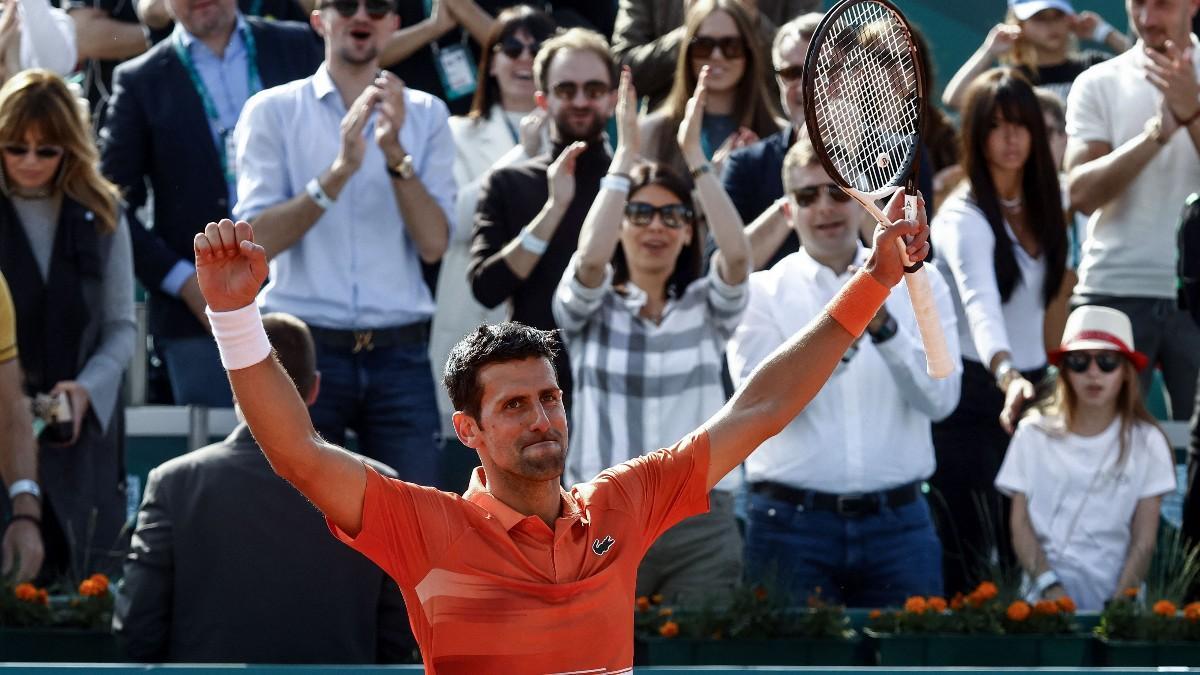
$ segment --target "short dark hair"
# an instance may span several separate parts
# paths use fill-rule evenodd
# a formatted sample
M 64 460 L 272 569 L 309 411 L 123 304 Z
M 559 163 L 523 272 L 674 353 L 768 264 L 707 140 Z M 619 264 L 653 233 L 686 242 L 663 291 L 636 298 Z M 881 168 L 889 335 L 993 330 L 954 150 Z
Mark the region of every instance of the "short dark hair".
M 548 360 L 553 368 L 558 346 L 556 331 L 544 331 L 516 322 L 505 322 L 493 325 L 481 325 L 455 345 L 448 356 L 443 376 L 443 384 L 455 409 L 463 412 L 479 421 L 483 392 L 478 380 L 478 374 L 486 366 L 494 364 L 540 357 Z
M 498 80 L 491 73 L 492 62 L 495 57 L 496 46 L 503 40 L 521 31 L 526 31 L 535 42 L 544 42 L 556 33 L 557 25 L 552 17 L 544 12 L 524 4 L 520 4 L 503 10 L 497 15 L 487 38 L 481 48 L 477 74 L 477 86 L 468 116 L 473 119 L 489 118 L 493 104 L 500 102 L 501 96 Z
M 272 312 L 262 317 L 264 329 L 281 365 L 292 380 L 302 398 L 307 398 L 314 385 L 316 374 L 316 358 L 315 345 L 311 333 L 305 323 L 295 316 L 280 312 Z
M 561 51 L 581 51 L 593 53 L 601 60 L 608 72 L 610 87 L 617 82 L 617 65 L 612 55 L 608 41 L 599 32 L 579 27 L 573 27 L 556 35 L 543 43 L 534 62 L 534 78 L 537 88 L 546 94 L 550 94 L 549 70 L 554 57 Z

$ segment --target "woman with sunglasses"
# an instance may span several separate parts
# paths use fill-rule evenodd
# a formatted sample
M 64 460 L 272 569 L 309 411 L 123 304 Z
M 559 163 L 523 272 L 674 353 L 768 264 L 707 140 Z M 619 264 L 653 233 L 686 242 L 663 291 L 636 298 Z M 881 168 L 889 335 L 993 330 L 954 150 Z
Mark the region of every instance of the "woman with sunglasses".
M 474 219 L 482 178 L 492 167 L 506 165 L 538 154 L 548 140 L 545 130 L 546 112 L 536 108 L 534 99 L 533 62 L 541 43 L 557 31 L 556 25 L 550 15 L 526 5 L 519 5 L 500 12 L 482 49 L 478 72 L 478 83 L 469 115 L 451 117 L 449 123 L 456 147 L 454 173 L 457 186 L 454 235 L 442 257 L 436 292 L 437 303 L 431 325 L 430 360 L 436 369 L 445 362 L 450 350 L 464 335 L 478 325 L 503 321 L 508 310 L 502 306 L 489 310 L 474 299 L 466 277 Z M 439 410 L 446 439 L 456 438 L 449 419 L 454 411 L 445 392 L 438 387 Z
M 1080 610 L 1095 611 L 1127 589 L 1140 587 L 1155 547 L 1162 496 L 1175 490 L 1174 459 L 1167 439 L 1143 403 L 1137 372 L 1147 367 L 1147 357 L 1136 351 L 1129 317 L 1115 309 L 1084 305 L 1070 314 L 1061 346 L 1050 353 L 1050 361 L 1059 367 L 1052 395 L 1021 420 L 994 485 L 1012 498 L 1011 518 L 1012 542 L 1025 575 L 1025 587 L 1031 600 L 1070 596 Z
M 571 427 L 573 450 L 566 465 L 566 483 L 589 480 L 602 470 L 648 451 L 671 446 L 719 410 L 726 400 L 721 373 L 725 345 L 735 329 L 748 302 L 749 246 L 740 218 L 705 159 L 700 140 L 708 71 L 703 72 L 676 137 L 689 166 L 700 171 L 695 188 L 709 218 L 719 250 L 707 274 L 702 273 L 700 254 L 702 244 L 687 183 L 666 166 L 638 163 L 637 103 L 629 68 L 622 73 L 617 111 L 619 135 L 617 150 L 581 231 L 579 245 L 552 300 L 554 315 L 570 357 L 574 387 Z M 719 483 L 711 494 L 711 512 L 679 523 L 653 545 L 638 571 L 637 595 L 663 594 L 667 602 L 699 602 L 706 594 L 727 591 L 741 579 L 742 545 L 734 517 L 732 492 L 741 480 L 736 472 Z
M 28 395 L 47 394 L 66 401 L 71 423 L 59 436 L 51 426 L 40 438 L 39 459 L 43 508 L 42 525 L 46 551 L 43 578 L 55 579 L 70 571 L 112 571 L 122 563 L 118 539 L 125 519 L 126 501 L 121 452 L 123 410 L 120 400 L 122 376 L 135 348 L 131 246 L 116 187 L 98 172 L 98 157 L 83 110 L 61 78 L 46 70 L 26 70 L 0 87 L 0 148 L 3 154 L 3 180 L 0 198 L 0 271 L 8 279 L 16 311 L 19 353 Z
M 764 84 L 769 76 L 767 63 L 750 19 L 740 0 L 701 0 L 694 3 L 687 14 L 672 88 L 661 106 L 644 120 L 641 132 L 644 139 L 643 155 L 646 159 L 664 164 L 682 175 L 687 175 L 687 167 L 675 140 L 676 132 L 682 123 L 689 98 L 696 87 L 701 68 L 708 67 L 707 103 L 700 134 L 700 143 L 705 158 L 710 160 L 719 176 L 724 161 L 730 153 L 777 132 L 784 124 L 776 112 L 775 105 Z
M 981 76 L 970 89 L 962 116 L 962 165 L 967 179 L 941 205 L 931 227 L 938 267 L 950 285 L 956 309 L 964 369 L 960 404 L 950 417 L 932 426 L 938 467 L 931 482 L 941 493 L 948 513 L 941 521 L 954 528 L 942 532 L 947 557 L 944 566 L 948 594 L 966 589 L 980 561 L 995 544 L 1005 556 L 1011 555 L 1005 530 L 1007 506 L 991 485 L 1006 450 L 1017 410 L 1034 392 L 1034 385 L 1045 372 L 1046 352 L 1043 334 L 1045 310 L 1059 292 L 1065 274 L 1066 225 L 1058 179 L 1045 130 L 1044 117 L 1031 84 L 1014 69 L 998 69 Z

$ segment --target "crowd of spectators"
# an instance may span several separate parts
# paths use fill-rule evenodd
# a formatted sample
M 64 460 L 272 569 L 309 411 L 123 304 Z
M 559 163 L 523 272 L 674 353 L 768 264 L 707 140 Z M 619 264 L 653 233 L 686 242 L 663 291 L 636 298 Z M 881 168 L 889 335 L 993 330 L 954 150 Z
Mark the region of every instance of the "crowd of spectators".
M 121 578 L 114 626 L 133 658 L 151 661 L 396 661 L 412 650 L 395 581 L 330 538 L 319 515 L 270 468 L 244 424 L 226 441 L 168 462 L 152 472 L 136 522 L 125 523 L 124 374 L 133 357 L 159 362 L 157 401 L 218 407 L 234 406 L 197 281 L 192 238 L 210 221 L 249 220 L 271 263 L 260 297 L 272 341 L 324 440 L 355 446 L 381 474 L 446 490 L 445 451 L 457 447 L 449 397 L 435 386 L 452 346 L 479 324 L 511 320 L 560 333 L 555 368 L 573 430 L 566 484 L 674 442 L 717 412 L 759 363 L 816 316 L 866 259 L 875 221 L 831 181 L 807 137 L 801 75 L 822 4 L 813 0 L 639 0 L 526 3 L 486 0 L 102 0 L 89 3 L 5 0 L 0 12 L 0 385 L 3 569 L 41 582 L 102 571 Z M 648 549 L 636 591 L 686 605 L 718 600 L 742 581 L 770 579 L 800 604 L 811 592 L 859 608 L 902 605 L 906 597 L 961 593 L 998 568 L 1020 571 L 1030 598 L 1069 595 L 1087 609 L 1142 581 L 1155 545 L 1161 497 L 1176 488 L 1170 447 L 1143 402 L 1161 371 L 1168 419 L 1200 424 L 1200 328 L 1176 300 L 1177 222 L 1189 194 L 1200 189 L 1199 0 L 1126 0 L 1127 16 L 1106 19 L 1061 0 L 996 0 L 997 25 L 929 105 L 919 181 L 931 224 L 933 293 L 956 369 L 943 381 L 930 378 L 907 289 L 899 285 L 807 409 L 713 490 L 709 513 L 684 520 Z M 145 292 L 149 343 L 136 345 L 135 280 Z M 258 588 L 234 599 L 211 593 L 214 568 L 225 585 Z M 240 567 L 226 569 L 219 551 L 238 550 Z M 917 35 L 925 63 L 938 37 Z

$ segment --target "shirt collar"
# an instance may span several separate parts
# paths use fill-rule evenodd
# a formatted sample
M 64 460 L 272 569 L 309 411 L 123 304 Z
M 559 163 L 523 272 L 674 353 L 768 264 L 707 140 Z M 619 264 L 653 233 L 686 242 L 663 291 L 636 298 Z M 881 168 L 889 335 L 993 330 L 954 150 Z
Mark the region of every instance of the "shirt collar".
M 533 515 L 524 515 L 496 498 L 487 487 L 486 475 L 482 466 L 475 468 L 472 473 L 469 485 L 463 496 L 466 500 L 485 510 L 491 515 L 508 531 L 529 518 L 538 518 Z M 560 498 L 561 508 L 559 519 L 566 518 L 570 519 L 577 518 L 580 514 L 580 510 L 568 493 L 560 487 Z
M 327 63 L 322 62 L 312 77 L 312 83 L 317 100 L 321 100 L 332 93 L 337 93 L 336 86 L 328 70 Z
M 825 265 L 812 258 L 802 246 L 797 253 L 797 266 L 809 281 L 816 282 L 822 274 L 827 275 L 832 275 L 835 280 L 847 274 L 847 272 L 837 273 Z M 859 241 L 856 245 L 856 253 L 854 259 L 854 266 L 862 268 L 869 256 L 869 251 Z
M 182 23 L 177 21 L 173 32 L 175 39 L 180 40 L 182 46 L 190 52 L 194 44 L 199 41 L 199 38 L 192 34 L 184 27 Z M 237 11 L 235 28 L 230 38 L 230 46 L 234 45 L 235 42 L 240 45 L 242 41 L 243 30 L 248 29 L 248 24 L 241 13 Z

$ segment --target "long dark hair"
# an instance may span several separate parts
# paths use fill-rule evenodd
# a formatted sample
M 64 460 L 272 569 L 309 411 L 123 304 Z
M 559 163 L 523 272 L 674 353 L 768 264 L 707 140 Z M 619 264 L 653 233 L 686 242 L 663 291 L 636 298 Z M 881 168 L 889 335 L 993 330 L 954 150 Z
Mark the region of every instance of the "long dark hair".
M 500 12 L 493 23 L 485 42 L 481 47 L 481 51 L 477 75 L 477 86 L 468 115 L 472 120 L 488 119 L 493 106 L 501 97 L 498 81 L 490 72 L 496 46 L 503 40 L 523 30 L 535 41 L 542 42 L 557 32 L 557 25 L 553 18 L 543 11 L 527 5 L 516 5 Z
M 980 75 L 970 86 L 962 114 L 961 145 L 962 165 L 969 181 L 971 195 L 987 220 L 995 237 L 994 262 L 998 287 L 1003 302 L 1007 302 L 1021 278 L 1013 247 L 1005 244 L 1010 238 L 1006 231 L 996 188 L 986 158 L 985 147 L 997 110 L 1005 121 L 1025 127 L 1031 135 L 1030 151 L 1022 171 L 1022 193 L 1026 201 L 1026 223 L 1036 236 L 1046 265 L 1046 274 L 1042 290 L 1043 302 L 1047 304 L 1055 297 L 1063 280 L 1066 255 L 1066 220 L 1062 204 L 1059 180 L 1047 138 L 1043 114 L 1032 85 L 1014 68 L 997 68 Z
M 694 218 L 691 224 L 693 229 L 691 241 L 682 248 L 676 260 L 674 269 L 667 282 L 667 297 L 679 297 L 693 281 L 699 277 L 702 269 L 702 243 L 704 238 L 698 219 Z M 667 190 L 677 197 L 681 203 L 694 211 L 694 206 L 688 185 L 676 172 L 666 165 L 654 162 L 646 162 L 636 166 L 631 173 L 632 184 L 629 193 L 631 198 L 642 188 L 652 185 L 656 185 Z M 612 260 L 613 270 L 613 286 L 619 286 L 629 280 L 629 269 L 622 247 L 619 242 Z

